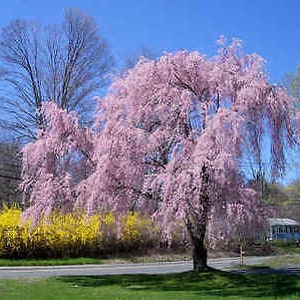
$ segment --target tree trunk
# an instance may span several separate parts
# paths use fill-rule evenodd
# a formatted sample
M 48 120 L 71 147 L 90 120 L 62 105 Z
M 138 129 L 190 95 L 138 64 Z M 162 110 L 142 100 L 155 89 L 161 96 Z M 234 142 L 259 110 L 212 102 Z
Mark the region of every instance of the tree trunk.
M 205 246 L 205 242 L 206 228 L 208 220 L 208 213 L 210 206 L 210 201 L 207 189 L 209 182 L 209 176 L 205 165 L 203 165 L 201 170 L 202 180 L 202 185 L 199 199 L 199 203 L 202 205 L 203 209 L 198 211 L 191 209 L 189 212 L 189 216 L 186 221 L 186 225 L 191 238 L 193 249 L 193 267 L 195 272 L 203 272 L 210 269 L 207 264 L 207 250 Z
M 206 224 L 196 224 L 196 226 L 189 220 L 188 219 L 186 224 L 188 231 L 190 235 L 193 249 L 193 268 L 195 272 L 202 272 L 208 270 L 209 268 L 207 264 L 207 250 L 205 246 L 205 242 Z
M 202 272 L 208 270 L 207 259 L 207 250 L 204 244 L 204 239 L 199 239 L 201 238 L 196 239 L 194 238 L 192 239 L 193 245 L 193 270 L 196 272 Z

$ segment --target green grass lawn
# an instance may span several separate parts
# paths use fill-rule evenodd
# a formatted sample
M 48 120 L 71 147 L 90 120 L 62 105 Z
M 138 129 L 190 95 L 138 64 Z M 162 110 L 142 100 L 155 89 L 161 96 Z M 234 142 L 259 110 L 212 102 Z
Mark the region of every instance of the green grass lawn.
M 300 255 L 277 255 L 276 257 L 269 259 L 262 264 L 265 265 L 269 266 L 273 268 L 280 268 L 292 266 L 300 266 Z
M 262 263 L 249 265 L 245 264 L 242 266 L 234 266 L 226 268 L 226 270 L 237 269 L 243 269 L 264 268 L 272 268 L 276 269 L 294 267 L 299 267 L 300 265 L 300 255 L 298 254 L 289 254 L 285 255 L 278 255 L 268 259 Z
M 8 266 L 46 266 L 65 265 L 73 265 L 94 264 L 101 264 L 103 260 L 92 258 L 86 258 L 82 257 L 84 258 L 79 258 L 57 259 L 0 259 L 0 265 L 1 267 Z
M 178 274 L 152 275 L 123 275 L 101 276 L 72 276 L 44 279 L 0 280 L 0 300 L 11 300 L 20 299 L 24 300 L 35 299 L 47 300 L 54 299 L 88 299 L 134 299 L 162 299 L 166 300 L 171 299 L 255 299 L 300 299 L 300 276 L 270 275 L 241 275 L 228 273 L 220 271 L 212 271 L 207 273 L 199 274 L 189 272 Z
M 269 242 L 270 245 L 277 249 L 277 252 L 282 252 L 286 254 L 300 254 L 300 249 L 299 245 L 298 245 L 294 242 L 275 241 L 274 241 L 273 242 Z
M 82 257 L 76 258 L 42 259 L 0 259 L 0 267 L 9 266 L 41 266 L 64 265 L 73 265 L 96 264 L 124 263 L 145 263 L 156 262 L 179 261 L 184 261 L 192 259 L 188 254 L 170 254 L 165 254 L 157 255 L 159 254 L 144 256 L 128 256 L 104 258 L 96 258 Z

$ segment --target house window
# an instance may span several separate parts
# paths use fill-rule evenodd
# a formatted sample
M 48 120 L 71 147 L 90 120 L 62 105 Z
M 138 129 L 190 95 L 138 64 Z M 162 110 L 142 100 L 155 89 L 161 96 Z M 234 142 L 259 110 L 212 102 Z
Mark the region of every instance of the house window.
M 299 233 L 299 227 L 293 227 L 292 230 L 293 233 Z

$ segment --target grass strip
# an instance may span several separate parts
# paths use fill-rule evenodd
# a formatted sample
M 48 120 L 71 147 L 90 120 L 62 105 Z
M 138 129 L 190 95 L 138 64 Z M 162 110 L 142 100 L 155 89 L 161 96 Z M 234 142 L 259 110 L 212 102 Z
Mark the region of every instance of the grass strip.
M 86 258 L 82 257 L 84 258 L 79 258 L 57 259 L 0 259 L 0 266 L 4 266 L 2 267 L 9 266 L 44 266 L 65 265 L 74 265 L 95 264 L 101 264 L 103 260 L 92 258 Z
M 190 256 L 186 254 L 179 254 L 159 255 L 155 255 L 141 256 L 132 256 L 132 255 L 117 257 L 107 257 L 97 258 L 81 257 L 77 258 L 45 259 L 0 259 L 0 266 L 42 266 L 65 265 L 76 265 L 93 264 L 126 263 L 143 263 L 160 262 L 183 261 L 191 260 Z

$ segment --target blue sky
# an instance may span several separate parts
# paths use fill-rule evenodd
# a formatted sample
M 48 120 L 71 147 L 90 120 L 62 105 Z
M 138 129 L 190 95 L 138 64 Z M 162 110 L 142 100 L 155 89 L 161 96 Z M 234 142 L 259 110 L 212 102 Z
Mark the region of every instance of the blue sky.
M 119 64 L 123 61 L 126 56 L 136 53 L 144 45 L 160 55 L 163 51 L 174 51 L 179 49 L 196 50 L 209 56 L 214 54 L 216 49 L 215 42 L 222 33 L 228 38 L 236 37 L 242 39 L 246 52 L 257 52 L 267 60 L 267 71 L 272 82 L 280 82 L 286 73 L 294 71 L 300 62 L 300 29 L 299 22 L 300 0 L 213 0 L 209 1 L 199 0 L 160 0 L 129 0 L 125 1 L 117 0 L 38 0 L 12 0 L 6 1 L 2 0 L 0 15 L 0 27 L 7 25 L 9 21 L 15 18 L 37 19 L 45 23 L 57 23 L 61 21 L 64 9 L 68 7 L 75 7 L 85 11 L 95 17 L 104 36 L 108 41 Z
M 95 17 L 99 25 L 102 34 L 108 42 L 117 61 L 117 66 L 121 67 L 126 57 L 138 53 L 143 46 L 160 55 L 164 51 L 175 51 L 179 49 L 196 50 L 209 56 L 214 55 L 217 48 L 216 41 L 220 35 L 225 35 L 228 39 L 235 37 L 242 39 L 246 53 L 256 52 L 267 60 L 266 68 L 271 82 L 279 82 L 283 80 L 286 73 L 295 71 L 300 62 L 300 28 L 299 24 L 300 0 L 213 0 L 207 1 L 197 0 L 129 0 L 125 1 L 117 0 L 16 0 L 1 0 L 0 27 L 7 25 L 14 18 L 36 19 L 44 23 L 57 23 L 61 22 L 65 8 L 74 7 L 82 10 Z M 296 174 L 292 171 L 288 177 Z

